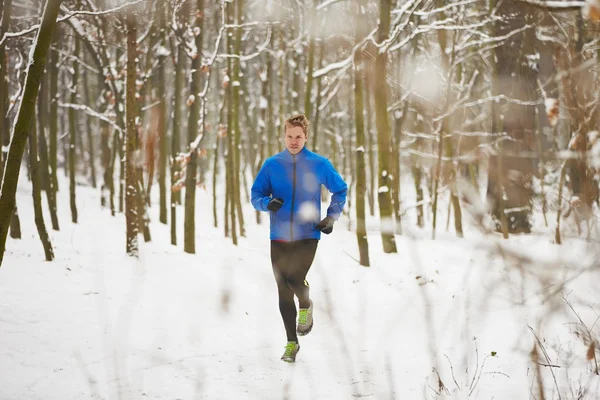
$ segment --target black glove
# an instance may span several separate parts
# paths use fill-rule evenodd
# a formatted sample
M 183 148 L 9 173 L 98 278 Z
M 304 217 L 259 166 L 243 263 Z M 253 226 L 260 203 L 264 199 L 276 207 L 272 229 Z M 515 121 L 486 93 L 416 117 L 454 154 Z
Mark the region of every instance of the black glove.
M 316 229 L 317 229 L 326 234 L 330 234 L 332 232 L 335 221 L 332 217 L 328 216 L 323 219 L 317 224 Z
M 268 210 L 275 212 L 279 210 L 282 206 L 284 202 L 283 199 L 279 198 L 272 198 L 269 202 L 267 206 Z

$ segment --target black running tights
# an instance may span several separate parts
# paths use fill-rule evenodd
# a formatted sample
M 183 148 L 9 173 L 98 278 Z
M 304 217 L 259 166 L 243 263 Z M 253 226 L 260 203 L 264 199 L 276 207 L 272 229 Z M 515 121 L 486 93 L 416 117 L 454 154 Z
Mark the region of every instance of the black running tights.
M 305 239 L 291 242 L 285 242 L 271 241 L 271 259 L 274 275 L 278 286 L 279 306 L 286 332 L 288 341 L 298 341 L 296 330 L 296 320 L 297 312 L 294 300 L 294 294 L 298 298 L 300 308 L 308 308 L 310 304 L 309 297 L 309 286 L 306 280 L 306 276 L 310 268 L 315 256 L 318 243 L 318 239 Z

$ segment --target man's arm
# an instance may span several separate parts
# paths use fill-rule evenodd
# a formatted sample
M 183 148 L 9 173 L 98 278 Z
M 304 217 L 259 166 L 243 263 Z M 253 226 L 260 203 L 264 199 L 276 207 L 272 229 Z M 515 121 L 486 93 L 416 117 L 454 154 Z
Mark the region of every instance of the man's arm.
M 326 163 L 323 183 L 325 186 L 332 194 L 331 202 L 327 210 L 327 216 L 331 217 L 335 220 L 337 220 L 341 214 L 345 205 L 347 196 L 347 185 L 343 179 L 333 166 L 327 159 Z
M 251 202 L 254 208 L 259 211 L 269 211 L 267 206 L 271 199 L 272 189 L 268 172 L 268 162 L 266 161 L 261 168 L 252 186 L 251 191 Z

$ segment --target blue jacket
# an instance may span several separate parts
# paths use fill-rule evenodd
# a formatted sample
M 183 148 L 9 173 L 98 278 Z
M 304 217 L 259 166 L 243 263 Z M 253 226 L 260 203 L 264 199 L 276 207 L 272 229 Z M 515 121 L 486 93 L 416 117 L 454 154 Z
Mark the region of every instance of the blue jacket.
M 321 183 L 333 194 L 326 214 L 337 220 L 341 214 L 346 201 L 347 191 L 347 185 L 328 159 L 310 151 L 304 147 L 298 154 L 292 155 L 287 149 L 267 159 L 260 170 L 252 186 L 251 192 L 252 204 L 256 210 L 270 212 L 270 240 L 291 241 L 311 238 L 320 239 L 321 232 L 315 228 L 321 219 Z M 269 201 L 276 197 L 284 200 L 283 206 L 276 212 L 271 212 L 267 208 Z

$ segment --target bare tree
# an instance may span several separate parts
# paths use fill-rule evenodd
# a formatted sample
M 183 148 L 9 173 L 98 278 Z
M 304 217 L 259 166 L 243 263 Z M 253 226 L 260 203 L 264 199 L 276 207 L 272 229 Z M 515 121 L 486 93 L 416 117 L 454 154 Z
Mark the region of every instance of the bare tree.
M 378 136 L 378 154 L 379 162 L 378 191 L 378 199 L 380 212 L 381 226 L 381 235 L 384 253 L 393 253 L 397 252 L 394 235 L 391 196 L 390 192 L 391 180 L 391 148 L 389 116 L 387 110 L 387 52 L 378 52 L 376 57 L 374 75 L 374 88 L 376 121 Z M 378 42 L 382 43 L 389 35 L 391 4 L 391 0 L 380 0 L 380 14 L 379 27 L 377 35 Z
M 365 202 L 366 190 L 365 140 L 364 107 L 364 84 L 363 86 L 365 64 L 362 61 L 362 51 L 357 51 L 355 54 L 356 63 L 357 67 L 354 73 L 354 97 L 355 104 L 354 108 L 356 137 L 356 214 L 357 223 L 356 232 L 360 257 L 360 264 L 364 266 L 370 266 L 369 250 L 366 227 Z M 365 3 L 364 0 L 356 4 L 356 41 L 365 36 L 365 25 L 363 20 Z
M 200 101 L 199 96 L 201 89 L 201 69 L 204 27 L 203 28 L 204 16 L 204 0 L 197 0 L 196 5 L 195 21 L 193 30 L 195 35 L 194 41 L 195 45 L 195 53 L 192 58 L 190 85 L 190 103 L 188 118 L 188 125 L 187 144 L 189 151 L 189 160 L 186 167 L 185 196 L 184 242 L 184 252 L 195 254 L 195 211 L 197 163 L 197 152 L 198 120 L 200 116 Z
M 138 180 L 136 164 L 137 160 L 136 151 L 138 148 L 138 140 L 136 119 L 138 114 L 138 109 L 136 103 L 136 70 L 137 48 L 137 24 L 136 17 L 132 9 L 125 14 L 125 20 L 127 32 L 127 64 L 126 87 L 126 146 L 125 156 L 126 161 L 125 204 L 126 228 L 126 252 L 131 256 L 137 257 L 139 254 L 138 236 L 139 232 L 139 215 L 137 194 L 138 188 Z
M 46 3 L 28 67 L 24 90 L 13 130 L 0 196 L 0 266 L 4 257 L 6 242 L 10 221 L 16 205 L 15 197 L 22 157 L 31 127 L 31 122 L 35 120 L 35 108 L 40 82 L 42 78 L 47 55 L 60 6 L 61 0 L 48 0 Z

